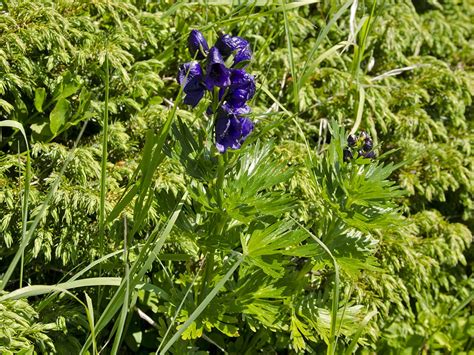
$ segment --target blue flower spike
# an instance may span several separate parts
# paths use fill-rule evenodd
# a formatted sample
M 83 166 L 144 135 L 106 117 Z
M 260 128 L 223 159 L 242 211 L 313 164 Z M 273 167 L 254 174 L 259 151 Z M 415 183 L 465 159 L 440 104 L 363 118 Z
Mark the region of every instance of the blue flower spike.
M 224 153 L 229 149 L 239 149 L 245 140 L 254 129 L 254 125 L 248 116 L 251 110 L 247 103 L 255 94 L 256 89 L 255 78 L 243 69 L 249 62 L 252 55 L 249 43 L 244 39 L 238 36 L 220 35 L 214 47 L 210 48 L 202 33 L 197 30 L 192 30 L 188 38 L 188 49 L 192 57 L 198 60 L 181 65 L 178 74 L 178 81 L 183 88 L 185 94 L 184 103 L 195 107 L 205 95 L 206 91 L 211 91 L 211 103 L 206 112 L 209 116 L 214 114 L 215 144 L 217 149 L 220 153 Z M 204 71 L 203 68 L 200 63 L 206 66 Z
M 203 35 L 200 31 L 196 30 L 192 30 L 188 38 L 188 48 L 190 53 L 192 57 L 196 59 L 201 60 L 205 58 L 209 51 L 209 47 L 207 42 Z

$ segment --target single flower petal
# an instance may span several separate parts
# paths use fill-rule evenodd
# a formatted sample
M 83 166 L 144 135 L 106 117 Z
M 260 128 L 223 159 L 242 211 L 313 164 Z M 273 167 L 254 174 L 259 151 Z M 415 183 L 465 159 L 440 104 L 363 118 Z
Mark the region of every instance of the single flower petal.
M 197 105 L 204 95 L 206 88 L 203 82 L 203 74 L 201 66 L 196 62 L 190 62 L 184 64 L 180 66 L 178 74 L 178 82 L 183 86 L 183 90 L 186 95 L 184 99 L 184 103 L 187 104 L 192 105 L 193 107 Z
M 350 134 L 347 139 L 347 142 L 349 146 L 350 147 L 356 146 L 355 145 L 357 141 L 357 137 L 355 135 L 351 134 Z
M 251 111 L 250 107 L 247 105 L 236 107 L 228 103 L 225 103 L 221 105 L 220 113 L 221 112 L 223 112 L 228 115 L 239 116 L 241 116 L 248 115 Z
M 236 107 L 243 106 L 249 100 L 254 96 L 256 88 L 255 83 L 254 76 L 248 74 L 245 70 L 241 69 L 232 69 L 231 74 L 231 84 L 228 89 L 226 93 L 226 101 L 230 104 Z
M 230 77 L 230 70 L 225 66 L 224 61 L 220 53 L 216 47 L 212 47 L 209 52 L 207 68 L 205 82 L 208 90 L 212 90 L 214 86 L 221 87 L 226 87 L 231 84 Z
M 373 144 L 372 140 L 368 137 L 367 136 L 364 140 L 363 150 L 366 152 L 368 152 L 373 149 Z
M 238 89 L 236 90 L 230 91 L 228 95 L 227 96 L 227 101 L 232 105 L 236 107 L 244 106 L 248 99 L 248 92 L 242 89 Z
M 203 73 L 201 66 L 198 62 L 193 61 L 183 64 L 179 67 L 178 76 L 178 83 L 184 87 L 188 85 L 195 85 L 195 82 L 202 81 Z
M 186 95 L 183 101 L 185 104 L 192 105 L 190 106 L 194 107 L 197 105 L 204 95 L 206 90 L 204 86 L 200 86 L 202 87 L 200 89 L 190 90 L 184 90 L 186 94 Z
M 204 59 L 207 54 L 209 50 L 209 47 L 207 42 L 203 35 L 200 31 L 196 30 L 192 30 L 188 38 L 188 48 L 190 53 L 193 58 L 200 59 Z
M 349 162 L 353 157 L 353 155 L 351 151 L 349 150 L 351 149 L 345 148 L 343 151 L 343 158 L 344 162 Z
M 219 50 L 225 60 L 233 53 L 235 53 L 234 61 L 233 65 L 235 66 L 238 63 L 243 63 L 250 60 L 252 55 L 249 42 L 242 38 L 237 36 L 231 36 L 227 34 L 220 36 L 215 45 Z
M 224 58 L 228 58 L 234 51 L 247 47 L 249 44 L 246 40 L 240 37 L 236 36 L 231 36 L 227 34 L 223 34 L 225 35 L 220 36 L 216 42 L 215 46 L 217 47 Z
M 363 153 L 363 156 L 366 158 L 372 159 L 376 158 L 376 155 L 374 151 L 369 151 L 371 152 Z
M 248 106 L 236 109 L 224 103 L 218 111 L 217 118 L 215 125 L 215 132 L 216 148 L 222 153 L 229 149 L 239 149 L 247 136 L 252 132 L 254 126 L 252 122 L 249 118 L 241 116 L 241 114 L 247 114 L 251 111 Z
M 252 121 L 248 118 L 246 117 L 242 117 L 241 120 L 241 144 L 253 130 L 254 129 L 254 125 Z
M 245 67 L 251 59 L 252 55 L 251 48 L 250 50 L 250 45 L 247 45 L 247 46 L 240 48 L 237 52 L 234 59 L 234 67 L 237 63 L 241 63 L 241 67 Z
M 232 116 L 228 116 L 219 118 L 216 122 L 216 146 L 220 153 L 224 153 L 228 148 L 235 149 L 240 148 L 241 144 L 241 124 L 239 119 Z

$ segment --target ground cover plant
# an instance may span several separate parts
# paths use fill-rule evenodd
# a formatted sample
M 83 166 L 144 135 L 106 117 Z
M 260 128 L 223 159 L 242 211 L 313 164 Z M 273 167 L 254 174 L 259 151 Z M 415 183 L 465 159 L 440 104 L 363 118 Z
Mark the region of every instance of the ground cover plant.
M 128 1 L 15 1 L 0 2 L 0 331 L 0 354 L 173 353 L 291 353 L 472 354 L 474 333 L 472 260 L 473 186 L 474 7 L 469 0 L 421 1 L 206 1 L 201 3 Z

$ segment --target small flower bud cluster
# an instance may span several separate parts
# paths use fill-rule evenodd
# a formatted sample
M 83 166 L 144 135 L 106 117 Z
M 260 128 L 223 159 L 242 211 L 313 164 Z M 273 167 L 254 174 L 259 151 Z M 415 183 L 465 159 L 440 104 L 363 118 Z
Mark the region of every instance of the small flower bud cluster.
M 215 113 L 216 120 L 215 125 L 215 135 L 216 147 L 220 153 L 224 153 L 227 149 L 238 149 L 254 128 L 253 122 L 247 117 L 250 112 L 250 108 L 247 103 L 255 94 L 255 78 L 244 70 L 252 56 L 249 43 L 241 37 L 224 34 L 220 36 L 213 47 L 209 48 L 208 43 L 200 31 L 192 30 L 188 39 L 188 48 L 191 55 L 194 59 L 203 61 L 202 65 L 197 61 L 188 62 L 180 66 L 178 76 L 178 81 L 182 86 L 185 94 L 184 103 L 195 107 L 207 92 L 211 93 L 214 101 L 206 112 L 210 114 Z M 219 101 L 217 106 L 215 100 Z
M 345 162 L 350 161 L 356 154 L 356 158 L 361 157 L 372 159 L 377 156 L 373 150 L 373 143 L 371 138 L 366 132 L 362 131 L 358 136 L 352 134 L 348 136 L 347 143 L 348 146 L 343 150 L 343 157 Z

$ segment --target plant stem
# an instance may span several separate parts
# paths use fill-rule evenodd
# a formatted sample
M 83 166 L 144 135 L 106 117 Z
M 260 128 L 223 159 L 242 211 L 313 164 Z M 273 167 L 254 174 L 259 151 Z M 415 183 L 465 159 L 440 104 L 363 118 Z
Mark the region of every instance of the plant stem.
M 208 287 L 212 280 L 213 276 L 213 272 L 215 261 L 214 259 L 215 255 L 215 248 L 211 248 L 207 253 L 205 261 L 206 264 L 203 282 L 200 293 L 199 297 L 199 301 L 202 302 L 207 293 Z M 215 187 L 216 191 L 216 199 L 220 210 L 224 209 L 223 208 L 223 185 L 225 174 L 226 166 L 225 161 L 224 154 L 220 154 L 218 157 L 218 163 L 216 183 Z M 215 234 L 219 238 L 222 233 L 223 232 L 226 220 L 226 215 L 219 214 L 217 222 L 214 226 L 212 234 Z
M 225 165 L 224 156 L 225 155 L 221 154 L 218 157 L 218 166 L 217 173 L 216 188 L 217 200 L 219 208 L 222 210 L 223 204 L 222 206 L 223 192 L 223 185 L 225 173 L 226 166 Z
M 201 287 L 201 291 L 199 296 L 198 298 L 200 304 L 203 301 L 206 296 L 211 282 L 213 277 L 213 272 L 215 261 L 215 249 L 213 248 L 208 251 L 208 252 L 206 256 L 205 263 L 205 270 L 204 274 L 203 283 Z

